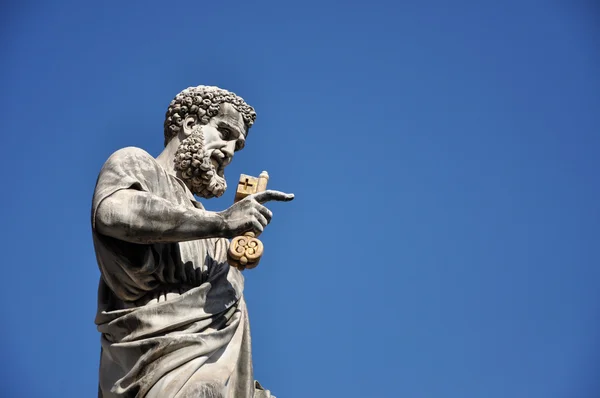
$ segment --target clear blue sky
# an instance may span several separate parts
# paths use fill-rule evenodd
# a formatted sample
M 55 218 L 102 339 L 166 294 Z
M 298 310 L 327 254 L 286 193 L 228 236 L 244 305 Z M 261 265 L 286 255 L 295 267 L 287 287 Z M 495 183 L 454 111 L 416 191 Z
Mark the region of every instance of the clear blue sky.
M 600 180 L 600 13 L 591 1 L 332 2 L 320 1 L 169 2 L 133 1 L 111 2 L 51 1 L 2 6 L 0 30 L 0 111 L 3 133 L 1 164 L 2 275 L 0 340 L 2 397 L 94 397 L 96 392 L 99 339 L 94 323 L 98 277 L 89 224 L 91 197 L 98 172 L 109 154 L 123 146 L 139 146 L 156 156 L 161 150 L 163 116 L 172 97 L 188 85 L 213 84 L 236 92 L 257 109 L 258 118 L 246 145 L 225 173 L 231 183 L 242 173 L 270 172 L 272 188 L 296 193 L 295 202 L 271 204 L 275 217 L 263 236 L 267 252 L 259 268 L 245 274 L 253 340 L 255 376 L 279 397 L 591 398 L 600 396 Z M 231 204 L 233 191 L 206 203 L 209 209 L 222 210 Z

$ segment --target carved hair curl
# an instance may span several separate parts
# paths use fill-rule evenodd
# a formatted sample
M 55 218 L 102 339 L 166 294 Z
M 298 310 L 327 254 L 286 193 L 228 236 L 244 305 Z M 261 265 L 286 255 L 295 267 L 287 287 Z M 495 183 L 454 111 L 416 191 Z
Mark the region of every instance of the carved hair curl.
M 217 115 L 220 108 L 220 104 L 225 102 L 229 103 L 241 114 L 247 130 L 252 126 L 256 118 L 256 113 L 253 107 L 249 106 L 242 98 L 231 92 L 214 86 L 202 86 L 189 87 L 178 94 L 171 102 L 165 116 L 164 129 L 164 135 L 165 139 L 164 143 L 165 147 L 171 139 L 178 134 L 186 117 L 193 115 L 197 116 L 199 122 L 203 125 L 207 124 L 213 116 Z

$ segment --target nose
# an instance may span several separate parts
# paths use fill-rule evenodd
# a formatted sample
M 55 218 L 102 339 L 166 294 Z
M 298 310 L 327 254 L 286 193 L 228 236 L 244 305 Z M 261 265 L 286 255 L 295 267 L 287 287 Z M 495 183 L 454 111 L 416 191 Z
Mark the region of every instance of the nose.
M 221 149 L 221 150 L 229 161 L 233 158 L 235 150 L 235 145 L 236 145 L 235 141 L 228 141 Z

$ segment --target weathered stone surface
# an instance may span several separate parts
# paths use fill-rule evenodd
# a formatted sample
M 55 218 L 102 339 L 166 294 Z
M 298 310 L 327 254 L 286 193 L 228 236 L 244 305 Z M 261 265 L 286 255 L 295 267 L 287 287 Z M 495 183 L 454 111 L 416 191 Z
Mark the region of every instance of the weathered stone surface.
M 228 240 L 250 232 L 258 236 L 269 223 L 273 214 L 263 205 L 270 200 L 290 201 L 294 195 L 269 190 L 248 195 L 221 212 L 206 211 L 193 195 L 208 198 L 222 195 L 227 187 L 223 172 L 233 158 L 236 150 L 241 150 L 256 116 L 254 109 L 233 93 L 214 87 L 199 86 L 182 91 L 170 104 L 165 119 L 165 149 L 156 159 L 140 148 L 131 147 L 118 150 L 107 160 L 99 174 L 92 205 L 92 231 L 98 264 L 101 272 L 96 323 L 101 334 L 102 353 L 100 366 L 99 397 L 113 398 L 272 397 L 253 378 L 248 317 L 243 295 L 244 279 L 240 271 L 227 263 Z

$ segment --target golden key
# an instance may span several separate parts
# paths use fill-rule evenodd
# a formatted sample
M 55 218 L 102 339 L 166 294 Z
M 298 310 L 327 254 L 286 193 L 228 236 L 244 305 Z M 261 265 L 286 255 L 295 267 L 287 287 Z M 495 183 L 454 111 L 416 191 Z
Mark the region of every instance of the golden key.
M 228 251 L 228 263 L 241 271 L 245 269 L 251 269 L 257 266 L 264 251 L 264 247 L 262 243 L 254 232 L 247 232 L 242 236 L 238 236 L 232 239 Z M 264 171 L 257 177 L 241 174 L 234 201 L 235 203 L 250 195 L 258 193 L 266 190 L 267 184 L 269 177 L 268 172 Z

